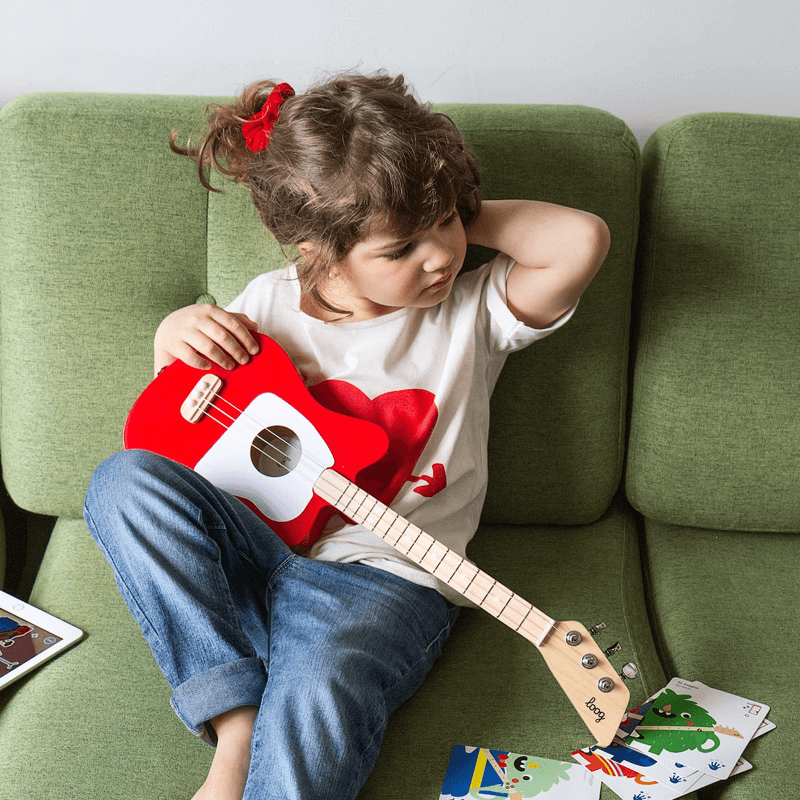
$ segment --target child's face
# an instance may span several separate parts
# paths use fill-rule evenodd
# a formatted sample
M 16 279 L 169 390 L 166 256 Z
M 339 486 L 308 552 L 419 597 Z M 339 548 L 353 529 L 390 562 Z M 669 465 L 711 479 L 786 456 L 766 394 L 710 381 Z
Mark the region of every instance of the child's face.
M 376 231 L 355 245 L 345 259 L 333 269 L 334 279 L 326 292 L 334 302 L 354 311 L 351 321 L 376 317 L 404 307 L 429 307 L 438 304 L 449 295 L 454 281 L 462 267 L 466 251 L 466 238 L 464 228 L 458 213 L 454 209 L 431 227 L 403 241 L 391 233 Z

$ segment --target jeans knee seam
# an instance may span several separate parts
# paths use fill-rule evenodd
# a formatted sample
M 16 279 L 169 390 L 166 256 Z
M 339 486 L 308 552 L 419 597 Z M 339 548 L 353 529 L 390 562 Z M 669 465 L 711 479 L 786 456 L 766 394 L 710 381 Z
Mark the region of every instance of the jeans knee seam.
M 272 572 L 269 576 L 265 576 L 266 589 L 270 591 L 274 589 L 274 585 L 275 583 L 282 573 L 292 565 L 297 557 L 294 553 L 290 553 Z

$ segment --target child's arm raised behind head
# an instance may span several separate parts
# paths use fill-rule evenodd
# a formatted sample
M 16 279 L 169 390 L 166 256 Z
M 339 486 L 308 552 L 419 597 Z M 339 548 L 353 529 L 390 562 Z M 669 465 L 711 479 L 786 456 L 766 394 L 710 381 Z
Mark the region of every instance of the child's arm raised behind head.
M 257 330 L 257 324 L 244 314 L 228 312 L 212 304 L 198 304 L 179 309 L 166 317 L 157 330 L 154 341 L 154 364 L 155 374 L 175 360 L 181 360 L 190 366 L 206 370 L 214 363 L 226 369 L 232 369 L 238 364 L 248 363 L 250 355 L 258 353 L 258 344 L 249 332 Z
M 519 320 L 534 328 L 546 328 L 574 306 L 604 261 L 610 244 L 609 229 L 601 218 L 588 212 L 539 201 L 511 200 L 483 201 L 480 215 L 466 228 L 467 242 L 494 248 L 509 255 L 517 262 L 509 274 L 506 287 L 508 307 Z

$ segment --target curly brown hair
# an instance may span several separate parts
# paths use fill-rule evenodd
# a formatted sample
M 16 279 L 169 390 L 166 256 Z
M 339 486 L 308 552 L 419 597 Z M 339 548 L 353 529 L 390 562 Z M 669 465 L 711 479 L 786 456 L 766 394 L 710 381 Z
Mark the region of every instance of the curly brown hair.
M 276 82 L 264 80 L 247 86 L 233 104 L 209 106 L 209 131 L 199 146 L 178 147 L 174 130 L 169 143 L 173 151 L 195 159 L 203 186 L 215 192 L 209 181 L 212 168 L 247 187 L 263 223 L 281 245 L 313 244 L 297 263 L 301 289 L 327 310 L 342 313 L 323 299 L 318 286 L 333 264 L 340 262 L 357 243 L 377 228 L 406 239 L 429 227 L 455 207 L 465 225 L 480 212 L 480 179 L 474 156 L 451 118 L 418 101 L 402 75 L 392 77 L 381 71 L 372 75 L 341 74 L 283 102 L 267 148 L 254 154 L 247 148 L 241 124 L 262 108 Z

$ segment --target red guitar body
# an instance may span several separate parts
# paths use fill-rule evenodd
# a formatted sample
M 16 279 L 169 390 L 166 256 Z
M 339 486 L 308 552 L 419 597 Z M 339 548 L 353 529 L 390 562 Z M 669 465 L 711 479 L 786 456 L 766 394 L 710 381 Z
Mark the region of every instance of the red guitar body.
M 257 333 L 261 351 L 246 364 L 229 371 L 215 366 L 208 370 L 198 370 L 178 361 L 165 368 L 147 387 L 129 412 L 124 431 L 124 448 L 149 450 L 196 470 L 217 485 L 238 496 L 290 546 L 308 546 L 315 541 L 335 510 L 313 492 L 313 485 L 324 469 L 331 469 L 357 484 L 359 473 L 382 458 L 390 445 L 385 431 L 374 423 L 334 412 L 320 405 L 310 394 L 285 351 L 273 339 Z M 192 423 L 181 410 L 200 382 L 215 375 L 222 383 L 214 392 L 209 408 Z

